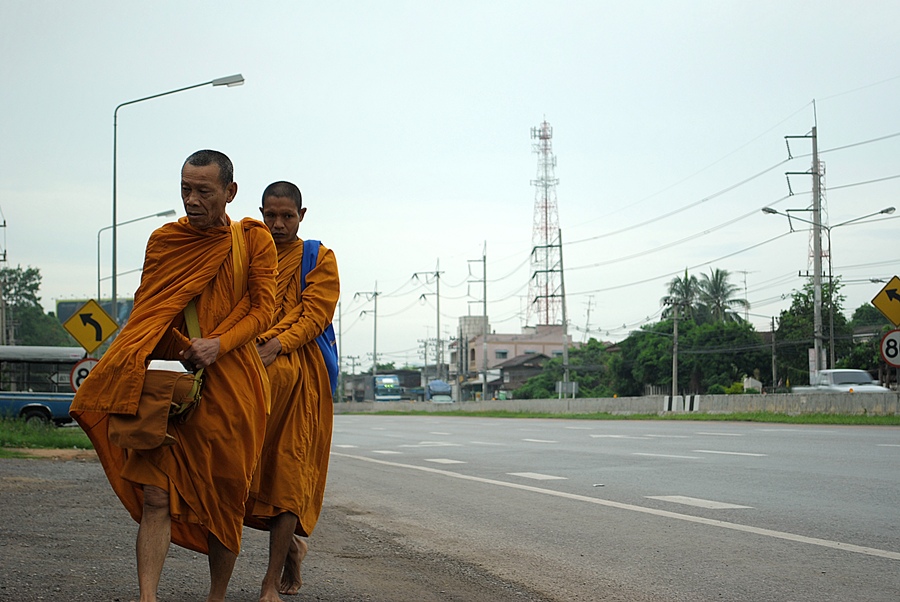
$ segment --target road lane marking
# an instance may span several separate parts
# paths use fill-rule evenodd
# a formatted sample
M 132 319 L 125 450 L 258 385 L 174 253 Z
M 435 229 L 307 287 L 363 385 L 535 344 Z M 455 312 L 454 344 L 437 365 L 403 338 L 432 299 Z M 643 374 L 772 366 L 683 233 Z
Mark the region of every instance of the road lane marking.
M 474 441 L 470 441 L 470 444 L 477 445 L 499 446 L 504 446 L 507 444 L 496 442 L 492 442 Z
M 700 435 L 721 436 L 728 436 L 741 437 L 745 435 L 738 433 L 716 432 L 697 432 L 696 434 Z
M 764 457 L 769 454 L 754 453 L 736 452 L 721 451 L 709 450 L 691 450 L 692 452 L 697 453 L 717 454 L 724 455 L 750 456 L 757 457 Z
M 700 459 L 694 456 L 676 455 L 661 454 L 647 453 L 640 453 L 636 452 L 631 455 L 655 457 L 673 458 L 680 459 Z
M 536 439 L 531 439 L 527 438 L 522 440 L 528 442 L 545 443 L 558 443 L 558 441 L 550 440 Z
M 567 477 L 556 476 L 530 472 L 517 472 L 515 473 L 507 473 L 508 475 L 515 476 L 537 480 L 567 480 Z
M 686 515 L 669 511 L 645 507 L 559 491 L 549 490 L 529 485 L 484 478 L 425 466 L 418 466 L 337 452 L 331 455 L 346 458 L 405 469 L 415 470 L 453 478 L 525 491 L 613 508 L 632 511 L 650 515 L 723 528 L 736 531 L 850 552 L 900 561 L 900 552 L 891 551 L 790 533 L 697 516 Z
M 402 444 L 397 447 L 409 448 L 430 447 L 458 447 L 462 445 L 457 443 L 433 441 L 423 441 L 417 444 Z
M 648 434 L 643 436 L 646 436 L 644 437 L 657 438 L 690 438 L 689 436 L 677 435 L 664 435 Z
M 876 446 L 883 447 L 900 447 L 900 444 L 879 444 Z
M 371 454 L 372 453 L 387 455 L 396 454 L 401 454 L 402 452 L 390 450 L 372 450 Z
M 621 435 L 599 434 L 588 435 L 592 438 L 602 438 L 625 439 L 637 439 L 642 440 L 647 438 L 644 436 L 635 436 Z
M 447 432 L 431 432 L 428 434 L 437 435 L 451 435 L 451 433 Z
M 673 495 L 675 496 L 645 496 L 646 498 L 699 507 L 710 509 L 748 509 L 753 507 L 708 500 L 684 496 Z
M 427 459 L 424 461 L 442 464 L 463 464 L 467 462 L 458 460 L 449 459 L 443 458 L 436 458 L 434 459 Z
M 357 448 L 357 446 L 356 445 L 344 444 L 335 444 L 334 447 L 339 448 Z
M 568 427 L 563 427 L 570 430 L 593 430 L 593 427 L 589 427 L 571 426 L 566 426 Z

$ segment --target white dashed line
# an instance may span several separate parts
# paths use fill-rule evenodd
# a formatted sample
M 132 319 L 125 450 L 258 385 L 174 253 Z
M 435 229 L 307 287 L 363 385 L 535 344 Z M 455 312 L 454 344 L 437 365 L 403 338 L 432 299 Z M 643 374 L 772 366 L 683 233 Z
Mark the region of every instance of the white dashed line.
M 447 432 L 431 432 L 428 434 L 437 435 L 451 435 L 451 433 Z
M 527 438 L 522 440 L 528 442 L 545 443 L 558 443 L 558 441 L 551 440 L 533 439 L 532 439 Z
M 410 448 L 427 447 L 459 447 L 461 444 L 445 442 L 429 441 L 424 441 L 417 444 L 403 444 L 398 447 Z
M 616 435 L 593 434 L 588 436 L 592 438 L 601 438 L 624 439 L 634 439 L 643 440 L 647 438 L 644 436 L 638 436 Z
M 653 438 L 690 438 L 689 436 L 677 435 L 662 435 L 648 434 L 644 436 L 646 437 Z
M 508 475 L 515 476 L 537 480 L 567 480 L 566 477 L 555 476 L 542 474 L 538 473 L 528 472 L 521 472 L 519 473 L 507 473 Z
M 745 435 L 737 433 L 713 432 L 697 432 L 696 434 L 700 435 L 721 436 L 729 436 L 740 437 Z
M 745 456 L 760 457 L 764 457 L 769 454 L 754 453 L 736 452 L 721 451 L 709 450 L 690 450 L 694 453 L 704 453 L 711 454 L 730 455 Z
M 402 452 L 390 450 L 373 450 L 371 453 L 387 455 L 396 454 L 401 454 Z
M 357 448 L 357 446 L 356 445 L 342 444 L 335 444 L 334 447 L 339 448 Z
M 468 442 L 473 445 L 477 445 L 498 446 L 504 446 L 507 444 L 497 442 L 493 442 L 473 441 Z
M 900 447 L 900 444 L 879 444 L 876 446 L 883 447 Z
M 698 459 L 700 458 L 692 456 L 676 455 L 659 454 L 647 453 L 633 453 L 632 455 L 644 456 L 655 457 L 672 458 L 681 459 Z
M 676 496 L 644 496 L 650 499 L 665 501 L 710 509 L 747 509 L 753 507 L 720 502 L 684 496 Z
M 463 464 L 467 462 L 457 460 L 441 458 L 434 459 L 427 459 L 424 461 L 442 464 Z

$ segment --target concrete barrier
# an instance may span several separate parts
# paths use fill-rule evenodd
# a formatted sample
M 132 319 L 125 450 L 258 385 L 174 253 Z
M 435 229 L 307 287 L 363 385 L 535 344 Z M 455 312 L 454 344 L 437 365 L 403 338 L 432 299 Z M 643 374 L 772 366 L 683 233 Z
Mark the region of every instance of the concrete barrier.
M 683 397 L 652 396 L 621 398 L 597 398 L 522 400 L 494 400 L 433 404 L 429 402 L 354 402 L 334 404 L 335 413 L 367 413 L 385 411 L 421 411 L 438 413 L 461 411 L 474 412 L 487 411 L 530 412 L 569 414 L 609 413 L 621 415 L 667 413 L 689 411 L 711 413 L 771 412 L 795 415 L 816 413 L 854 415 L 900 415 L 900 394 L 893 392 L 880 393 L 837 393 L 705 395 Z

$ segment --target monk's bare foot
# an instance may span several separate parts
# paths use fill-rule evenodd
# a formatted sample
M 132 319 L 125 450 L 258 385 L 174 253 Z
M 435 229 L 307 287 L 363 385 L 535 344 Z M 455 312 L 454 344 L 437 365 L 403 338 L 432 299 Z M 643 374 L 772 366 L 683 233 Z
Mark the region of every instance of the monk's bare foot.
M 281 587 L 278 591 L 283 594 L 294 595 L 298 593 L 302 584 L 301 571 L 301 564 L 308 551 L 308 545 L 305 540 L 295 535 L 292 539 L 291 544 L 285 564 L 282 576 Z

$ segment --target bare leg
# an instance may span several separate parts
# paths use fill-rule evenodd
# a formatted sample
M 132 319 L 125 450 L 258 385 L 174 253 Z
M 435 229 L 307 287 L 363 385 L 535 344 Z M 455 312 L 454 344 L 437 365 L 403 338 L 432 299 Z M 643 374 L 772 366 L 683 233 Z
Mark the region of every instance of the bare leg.
M 270 526 L 269 549 L 269 560 L 267 570 L 262 583 L 260 595 L 260 602 L 280 602 L 282 598 L 278 597 L 279 577 L 288 555 L 289 550 L 298 518 L 297 516 L 289 512 L 285 512 L 271 519 Z
M 169 514 L 169 493 L 157 487 L 147 485 L 143 487 L 144 495 L 143 515 L 138 532 L 136 546 L 138 578 L 141 602 L 156 602 L 158 586 L 171 537 L 171 518 Z
M 308 551 L 308 543 L 300 537 L 296 535 L 292 539 L 288 556 L 285 562 L 282 577 L 280 593 L 285 594 L 294 595 L 298 593 L 302 584 L 301 571 L 301 564 Z
M 208 558 L 210 574 L 210 588 L 207 602 L 221 602 L 225 600 L 227 589 L 233 570 L 236 561 L 237 555 L 223 545 L 215 535 L 210 532 L 208 537 L 209 547 L 209 554 Z

